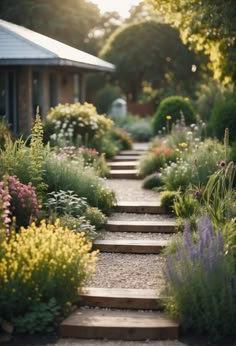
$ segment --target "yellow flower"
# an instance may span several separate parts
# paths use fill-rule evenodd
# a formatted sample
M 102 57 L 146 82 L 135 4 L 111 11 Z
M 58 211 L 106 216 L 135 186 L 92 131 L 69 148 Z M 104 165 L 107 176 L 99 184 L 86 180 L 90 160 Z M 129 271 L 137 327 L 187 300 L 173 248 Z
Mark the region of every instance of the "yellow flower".
M 172 116 L 171 115 L 167 115 L 166 118 L 167 120 L 171 120 L 172 118 Z
M 189 145 L 187 143 L 183 142 L 178 144 L 180 145 L 179 146 L 183 148 L 185 148 Z

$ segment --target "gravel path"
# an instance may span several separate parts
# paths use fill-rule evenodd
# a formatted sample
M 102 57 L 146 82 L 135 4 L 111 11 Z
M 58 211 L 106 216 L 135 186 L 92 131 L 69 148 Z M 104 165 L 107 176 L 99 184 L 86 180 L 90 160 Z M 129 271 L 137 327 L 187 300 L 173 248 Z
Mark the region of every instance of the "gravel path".
M 123 221 L 127 220 L 132 221 L 171 221 L 171 222 L 175 220 L 175 218 L 167 215 L 151 214 L 144 214 L 126 213 L 115 213 L 110 216 L 109 219 L 114 221 L 118 220 Z
M 134 239 L 141 240 L 161 240 L 170 241 L 176 236 L 171 234 L 165 233 L 149 233 L 129 232 L 111 232 L 107 231 L 103 233 L 102 233 L 100 237 L 97 239 L 107 239 L 105 240 L 115 239 L 119 240 L 120 239 L 129 239 L 136 240 Z
M 144 190 L 141 185 L 142 181 L 141 180 L 115 179 L 104 179 L 104 182 L 107 187 L 114 191 L 115 191 L 117 198 L 118 201 L 122 200 L 123 201 L 137 201 L 144 202 L 142 201 L 160 202 L 160 194 L 151 190 Z
M 160 255 L 125 254 L 115 253 L 99 253 L 98 258 L 96 272 L 90 280 L 86 284 L 86 286 L 93 287 L 102 287 L 109 288 L 113 287 L 122 288 L 149 288 L 156 289 L 160 292 L 163 288 L 164 282 L 162 271 L 164 263 L 164 258 Z

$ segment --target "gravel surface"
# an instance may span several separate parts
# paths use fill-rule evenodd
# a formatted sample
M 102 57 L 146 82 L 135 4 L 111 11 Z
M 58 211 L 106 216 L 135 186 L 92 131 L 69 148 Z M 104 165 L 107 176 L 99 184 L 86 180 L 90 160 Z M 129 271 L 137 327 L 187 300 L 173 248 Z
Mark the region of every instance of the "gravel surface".
M 170 240 L 174 238 L 174 235 L 165 233 L 147 233 L 141 232 L 143 233 L 135 232 L 111 232 L 107 231 L 102 234 L 101 235 L 98 239 L 104 239 L 108 240 L 113 239 L 129 239 L 136 240 L 134 239 L 141 240 L 159 240 L 172 241 Z
M 165 259 L 160 255 L 144 254 L 131 254 L 109 253 L 99 253 L 98 258 L 96 272 L 90 280 L 86 284 L 86 286 L 93 287 L 100 287 L 109 288 L 113 287 L 122 288 L 149 288 L 156 289 L 159 291 L 163 289 L 164 281 L 162 271 Z
M 106 186 L 114 191 L 115 191 L 117 198 L 118 202 L 119 200 L 126 201 L 138 201 L 142 202 L 145 201 L 160 202 L 160 194 L 151 190 L 146 190 L 142 189 L 142 181 L 140 180 L 116 179 L 104 179 L 104 182 Z
M 175 218 L 168 215 L 152 214 L 144 214 L 126 213 L 115 213 L 111 216 L 110 215 L 109 220 L 116 221 L 114 220 L 131 221 L 174 221 L 175 219 Z

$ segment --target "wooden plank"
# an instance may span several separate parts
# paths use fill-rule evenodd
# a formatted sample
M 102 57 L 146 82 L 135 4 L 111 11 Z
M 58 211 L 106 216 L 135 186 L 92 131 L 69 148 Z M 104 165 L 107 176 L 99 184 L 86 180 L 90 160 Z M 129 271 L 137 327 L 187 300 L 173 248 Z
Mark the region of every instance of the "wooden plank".
M 107 224 L 106 225 L 106 230 L 116 232 L 143 232 L 164 233 L 175 233 L 176 231 L 176 225 L 175 221 L 146 221 L 148 220 L 142 221 L 135 221 L 113 220 L 108 220 Z
M 121 152 L 120 150 L 119 155 L 124 156 L 140 156 L 146 153 L 146 151 L 144 150 L 124 150 L 122 151 Z
M 108 162 L 108 166 L 112 169 L 114 170 L 119 169 L 117 170 L 122 169 L 120 170 L 125 169 L 136 169 L 136 162 L 134 161 L 124 161 L 122 162 Z
M 123 170 L 111 170 L 110 173 L 109 178 L 122 179 L 139 179 L 138 175 L 138 170 L 134 169 L 130 170 L 121 169 Z
M 135 156 L 136 155 L 132 155 L 126 156 L 118 155 L 116 156 L 111 160 L 116 162 L 119 161 L 134 161 L 138 162 L 139 161 L 139 157 Z
M 167 246 L 169 242 L 167 241 L 153 240 L 149 240 L 117 239 L 119 240 L 113 239 L 109 239 L 111 240 L 95 240 L 93 244 L 93 248 L 100 250 L 101 252 L 120 253 L 125 253 L 146 254 L 158 254 Z
M 163 313 L 155 312 L 142 312 L 140 311 L 134 312 L 118 310 L 119 311 L 96 309 L 79 309 L 61 323 L 60 328 L 60 335 L 63 337 L 94 339 L 135 340 L 144 340 L 148 339 L 157 340 L 163 340 L 167 339 L 172 340 L 178 338 L 178 324 L 174 321 L 166 317 Z
M 163 306 L 161 297 L 158 297 L 156 290 L 150 289 L 137 289 L 115 288 L 103 288 L 85 287 L 80 294 L 81 300 L 80 305 L 83 305 L 93 307 L 116 308 L 150 310 L 162 310 Z
M 118 212 L 131 213 L 153 214 L 164 214 L 165 211 L 163 207 L 159 204 L 155 202 L 145 202 L 127 201 L 118 201 L 116 208 L 117 213 Z

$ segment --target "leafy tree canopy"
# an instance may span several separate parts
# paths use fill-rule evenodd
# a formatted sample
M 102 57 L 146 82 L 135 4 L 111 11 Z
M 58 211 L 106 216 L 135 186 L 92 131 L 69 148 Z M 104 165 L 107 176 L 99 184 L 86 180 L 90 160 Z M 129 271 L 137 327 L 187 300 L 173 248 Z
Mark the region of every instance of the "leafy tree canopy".
M 210 57 L 212 69 L 216 78 L 219 78 L 236 83 L 236 1 L 234 0 L 190 0 L 145 0 L 154 5 L 158 13 L 162 13 L 165 17 L 166 21 L 180 30 L 182 38 L 196 49 L 205 51 Z
M 167 87 L 172 88 L 173 93 L 179 94 L 183 90 L 186 92 L 193 87 L 194 83 L 198 78 L 198 73 L 199 69 L 194 73 L 192 72 L 192 66 L 197 66 L 198 64 L 196 55 L 192 52 L 182 43 L 177 30 L 172 28 L 168 25 L 154 21 L 145 21 L 140 23 L 134 23 L 120 28 L 114 32 L 108 40 L 100 53 L 100 56 L 116 65 L 116 75 L 121 87 L 127 96 L 132 95 L 131 100 L 136 101 L 141 90 L 144 81 L 149 82 L 154 88 Z
M 90 44 L 88 34 L 93 27 L 97 26 L 100 20 L 100 14 L 98 6 L 85 0 L 65 0 L 61 1 L 55 0 L 22 0 L 18 1 L 12 0 L 0 0 L 0 18 L 26 27 L 58 40 L 82 50 L 90 52 L 93 50 Z

